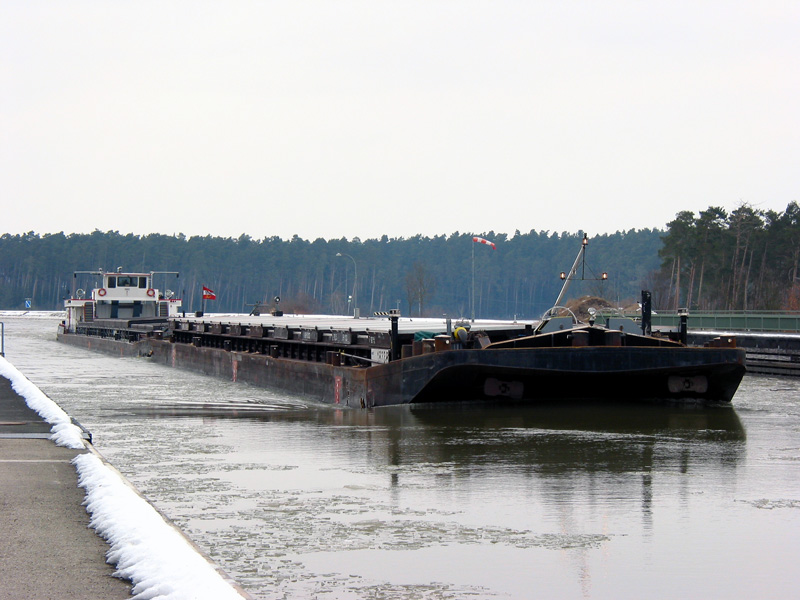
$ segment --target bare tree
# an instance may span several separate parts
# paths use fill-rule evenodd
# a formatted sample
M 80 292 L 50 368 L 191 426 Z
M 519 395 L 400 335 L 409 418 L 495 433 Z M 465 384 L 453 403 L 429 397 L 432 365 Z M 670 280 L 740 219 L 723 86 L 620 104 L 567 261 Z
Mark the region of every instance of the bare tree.
M 409 304 L 409 312 L 415 304 L 418 308 L 418 316 L 422 316 L 424 306 L 429 299 L 434 295 L 436 287 L 436 282 L 434 278 L 423 264 L 419 262 L 415 262 L 407 274 L 405 278 L 407 299 Z

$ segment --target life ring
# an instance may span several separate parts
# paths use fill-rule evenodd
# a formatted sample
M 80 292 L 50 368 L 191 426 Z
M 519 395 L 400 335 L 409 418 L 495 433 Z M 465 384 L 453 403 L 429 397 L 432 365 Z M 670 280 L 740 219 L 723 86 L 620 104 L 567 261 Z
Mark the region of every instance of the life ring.
M 97 294 L 100 296 L 105 296 L 107 292 L 105 288 L 99 288 Z
M 147 290 L 147 295 L 150 297 L 154 297 L 155 295 L 155 290 L 152 288 L 151 288 Z

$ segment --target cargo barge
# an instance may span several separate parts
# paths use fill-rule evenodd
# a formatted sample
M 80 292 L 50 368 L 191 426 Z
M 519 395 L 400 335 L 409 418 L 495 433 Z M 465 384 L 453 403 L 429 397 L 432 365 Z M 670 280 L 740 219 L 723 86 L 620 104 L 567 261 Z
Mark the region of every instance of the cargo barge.
M 584 324 L 571 315 L 558 316 L 554 310 L 538 322 L 460 321 L 403 318 L 394 310 L 367 318 L 285 315 L 187 315 L 180 313 L 181 301 L 153 287 L 154 273 L 97 272 L 103 282 L 87 297 L 77 294 L 65 301 L 66 319 L 61 323 L 57 337 L 61 342 L 124 356 L 144 356 L 165 365 L 298 394 L 327 403 L 364 408 L 396 404 L 486 400 L 527 401 L 562 399 L 656 399 L 730 402 L 745 372 L 745 353 L 731 336 L 711 340 L 703 347 L 688 347 L 674 336 L 647 335 L 640 324 L 630 319 L 612 317 Z

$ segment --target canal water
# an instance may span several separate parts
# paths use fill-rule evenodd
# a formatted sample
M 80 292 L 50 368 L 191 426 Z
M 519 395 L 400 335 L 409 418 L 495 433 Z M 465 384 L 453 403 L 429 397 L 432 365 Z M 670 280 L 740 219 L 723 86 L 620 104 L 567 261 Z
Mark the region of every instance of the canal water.
M 432 408 L 393 407 L 370 410 L 346 410 L 152 364 L 145 359 L 115 358 L 55 343 L 56 319 L 4 317 L 6 358 L 92 432 L 97 449 L 255 598 L 407 599 L 650 598 L 796 598 L 800 576 L 800 380 L 747 375 L 731 406 L 593 405 L 480 406 L 461 404 Z

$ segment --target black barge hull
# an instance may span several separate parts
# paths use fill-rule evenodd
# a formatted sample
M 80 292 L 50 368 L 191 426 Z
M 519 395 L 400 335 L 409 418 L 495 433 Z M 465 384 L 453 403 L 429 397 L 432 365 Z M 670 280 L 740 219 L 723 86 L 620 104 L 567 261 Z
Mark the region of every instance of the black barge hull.
M 134 342 L 59 332 L 58 339 L 69 344 L 122 356 L 147 356 L 160 364 L 309 397 L 326 403 L 365 408 L 398 404 L 486 400 L 506 400 L 529 401 L 563 399 L 663 399 L 681 401 L 730 402 L 745 372 L 745 351 L 737 348 L 637 347 L 551 347 L 448 350 L 428 353 L 370 366 L 344 366 L 306 360 L 270 356 L 266 354 L 195 345 L 148 337 Z

